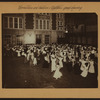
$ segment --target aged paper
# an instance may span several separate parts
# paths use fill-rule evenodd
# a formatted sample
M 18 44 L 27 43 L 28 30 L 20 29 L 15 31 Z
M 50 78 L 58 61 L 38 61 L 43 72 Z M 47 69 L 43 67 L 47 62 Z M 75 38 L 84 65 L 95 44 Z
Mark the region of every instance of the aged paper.
M 98 51 L 99 51 L 99 42 L 100 44 L 99 37 L 100 37 L 99 33 L 100 15 L 100 10 L 99 12 L 100 6 L 99 8 L 100 3 L 98 2 L 6 2 L 0 2 L 0 27 L 1 25 L 0 30 L 1 30 L 0 33 L 0 67 L 0 98 L 100 98 L 100 90 L 99 81 L 100 75 L 98 74 L 98 88 L 2 88 L 2 14 L 17 13 L 96 13 L 98 17 Z M 99 65 L 99 56 L 100 56 L 99 52 L 98 53 L 98 67 Z M 100 72 L 99 66 L 98 68 L 98 73 Z

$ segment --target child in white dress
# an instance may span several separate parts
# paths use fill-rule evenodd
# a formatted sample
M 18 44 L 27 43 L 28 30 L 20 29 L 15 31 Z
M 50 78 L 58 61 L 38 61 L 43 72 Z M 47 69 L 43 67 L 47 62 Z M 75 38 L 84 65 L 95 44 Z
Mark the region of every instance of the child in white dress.
M 37 60 L 38 59 L 34 58 L 33 63 L 35 65 L 37 65 Z
M 83 71 L 81 74 L 82 77 L 87 77 L 88 73 L 89 65 L 89 63 L 85 63 Z
M 62 74 L 60 71 L 61 67 L 60 68 L 59 62 L 56 66 L 56 70 L 53 76 L 53 77 L 57 79 L 60 78 L 61 78 Z
M 64 52 L 63 59 L 64 62 L 66 62 L 66 52 Z
M 87 65 L 85 65 L 86 61 L 83 59 L 78 60 L 82 63 L 81 64 L 80 70 L 83 71 L 85 66 Z
M 33 58 L 34 58 L 33 63 L 35 65 L 37 65 L 37 59 L 34 55 Z
M 27 52 L 28 53 L 27 56 L 27 61 L 29 61 L 30 60 L 31 52 L 29 49 Z
M 21 56 L 20 52 L 22 51 L 17 50 L 16 53 L 17 51 L 17 56 L 20 57 Z
M 93 60 L 88 61 L 90 62 L 89 74 L 90 73 L 95 73 L 94 62 Z
M 63 57 L 58 57 L 59 61 L 59 65 L 61 69 L 63 66 Z
M 32 66 L 33 65 L 34 57 L 33 53 L 31 51 L 30 62 L 30 66 Z
M 54 54 L 52 54 L 51 57 L 51 72 L 55 71 L 56 69 L 56 58 Z

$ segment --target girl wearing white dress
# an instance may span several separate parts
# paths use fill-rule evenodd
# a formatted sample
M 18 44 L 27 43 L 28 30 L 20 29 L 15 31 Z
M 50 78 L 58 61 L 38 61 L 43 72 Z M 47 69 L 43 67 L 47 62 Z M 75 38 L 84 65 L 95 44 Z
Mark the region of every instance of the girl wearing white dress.
M 66 52 L 64 52 L 63 61 L 66 62 Z
M 31 52 L 30 62 L 30 66 L 32 66 L 33 65 L 34 57 L 33 53 Z
M 86 60 L 89 60 L 90 52 L 87 52 L 85 56 L 86 56 Z
M 37 58 L 34 56 L 33 64 L 36 65 L 37 65 Z
M 20 57 L 21 56 L 20 52 L 22 51 L 17 50 L 16 53 L 17 51 L 17 56 Z
M 22 53 L 22 56 L 24 56 L 24 50 Z
M 32 52 L 31 57 L 32 61 L 34 61 L 34 54 Z
M 27 56 L 27 61 L 29 61 L 30 60 L 31 52 L 29 49 L 27 52 L 28 53 Z
M 53 76 L 53 77 L 57 79 L 60 78 L 61 78 L 62 74 L 60 71 L 61 67 L 60 68 L 59 62 L 56 66 L 56 70 Z
M 80 70 L 83 71 L 85 66 L 87 65 L 85 65 L 86 61 L 83 59 L 78 60 L 82 63 L 81 64 Z
M 90 62 L 89 74 L 90 73 L 95 73 L 94 62 L 93 60 L 88 61 Z
M 51 57 L 51 72 L 55 71 L 56 69 L 56 58 L 54 54 L 52 54 Z
M 60 56 L 63 57 L 63 51 L 61 49 L 60 54 Z
M 61 69 L 63 66 L 63 58 L 62 57 L 58 57 L 59 61 L 59 65 Z
M 84 50 L 81 50 L 81 59 L 85 58 L 84 57 Z
M 87 77 L 88 73 L 89 65 L 89 63 L 85 63 L 83 71 L 81 74 L 82 77 Z

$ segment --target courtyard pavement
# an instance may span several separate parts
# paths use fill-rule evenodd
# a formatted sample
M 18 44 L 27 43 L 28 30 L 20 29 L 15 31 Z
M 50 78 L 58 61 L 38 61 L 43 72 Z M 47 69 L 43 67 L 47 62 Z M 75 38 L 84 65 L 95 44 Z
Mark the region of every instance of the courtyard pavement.
M 23 57 L 17 58 L 19 57 L 3 57 L 2 62 L 2 87 L 5 88 L 96 88 L 98 87 L 98 83 L 96 74 L 87 74 L 89 75 L 85 78 L 84 79 L 81 75 L 77 75 L 72 71 L 73 72 L 68 72 L 67 67 L 68 66 L 64 66 L 61 71 L 63 75 L 61 78 L 56 80 L 53 76 L 54 72 L 51 72 L 51 69 L 49 65 L 49 68 L 44 68 L 42 67 L 42 63 L 40 63 L 36 66 L 29 66 L 29 63 L 24 64 L 24 59 Z

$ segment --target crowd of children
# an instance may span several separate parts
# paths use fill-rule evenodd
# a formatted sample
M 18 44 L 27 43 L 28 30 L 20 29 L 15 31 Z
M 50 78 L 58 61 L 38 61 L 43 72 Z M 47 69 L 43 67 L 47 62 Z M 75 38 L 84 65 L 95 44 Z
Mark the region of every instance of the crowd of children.
M 46 68 L 50 67 L 51 68 L 51 72 L 55 72 L 54 73 L 53 77 L 56 79 L 61 78 L 63 76 L 63 72 L 62 74 L 61 69 L 66 66 L 69 72 L 73 70 L 74 69 L 75 74 L 79 74 L 83 77 L 87 77 L 88 73 L 96 73 L 98 63 L 97 58 L 98 60 L 98 51 L 96 47 L 90 46 L 86 46 L 70 44 L 57 44 L 39 45 L 36 44 L 32 45 L 24 45 L 11 47 L 7 47 L 3 48 L 3 56 L 13 56 L 17 55 L 17 57 L 24 57 L 24 63 L 30 62 L 29 63 L 29 65 L 33 67 L 34 66 L 36 66 L 41 63 L 41 67 Z M 43 63 L 42 64 L 41 61 L 42 60 Z

